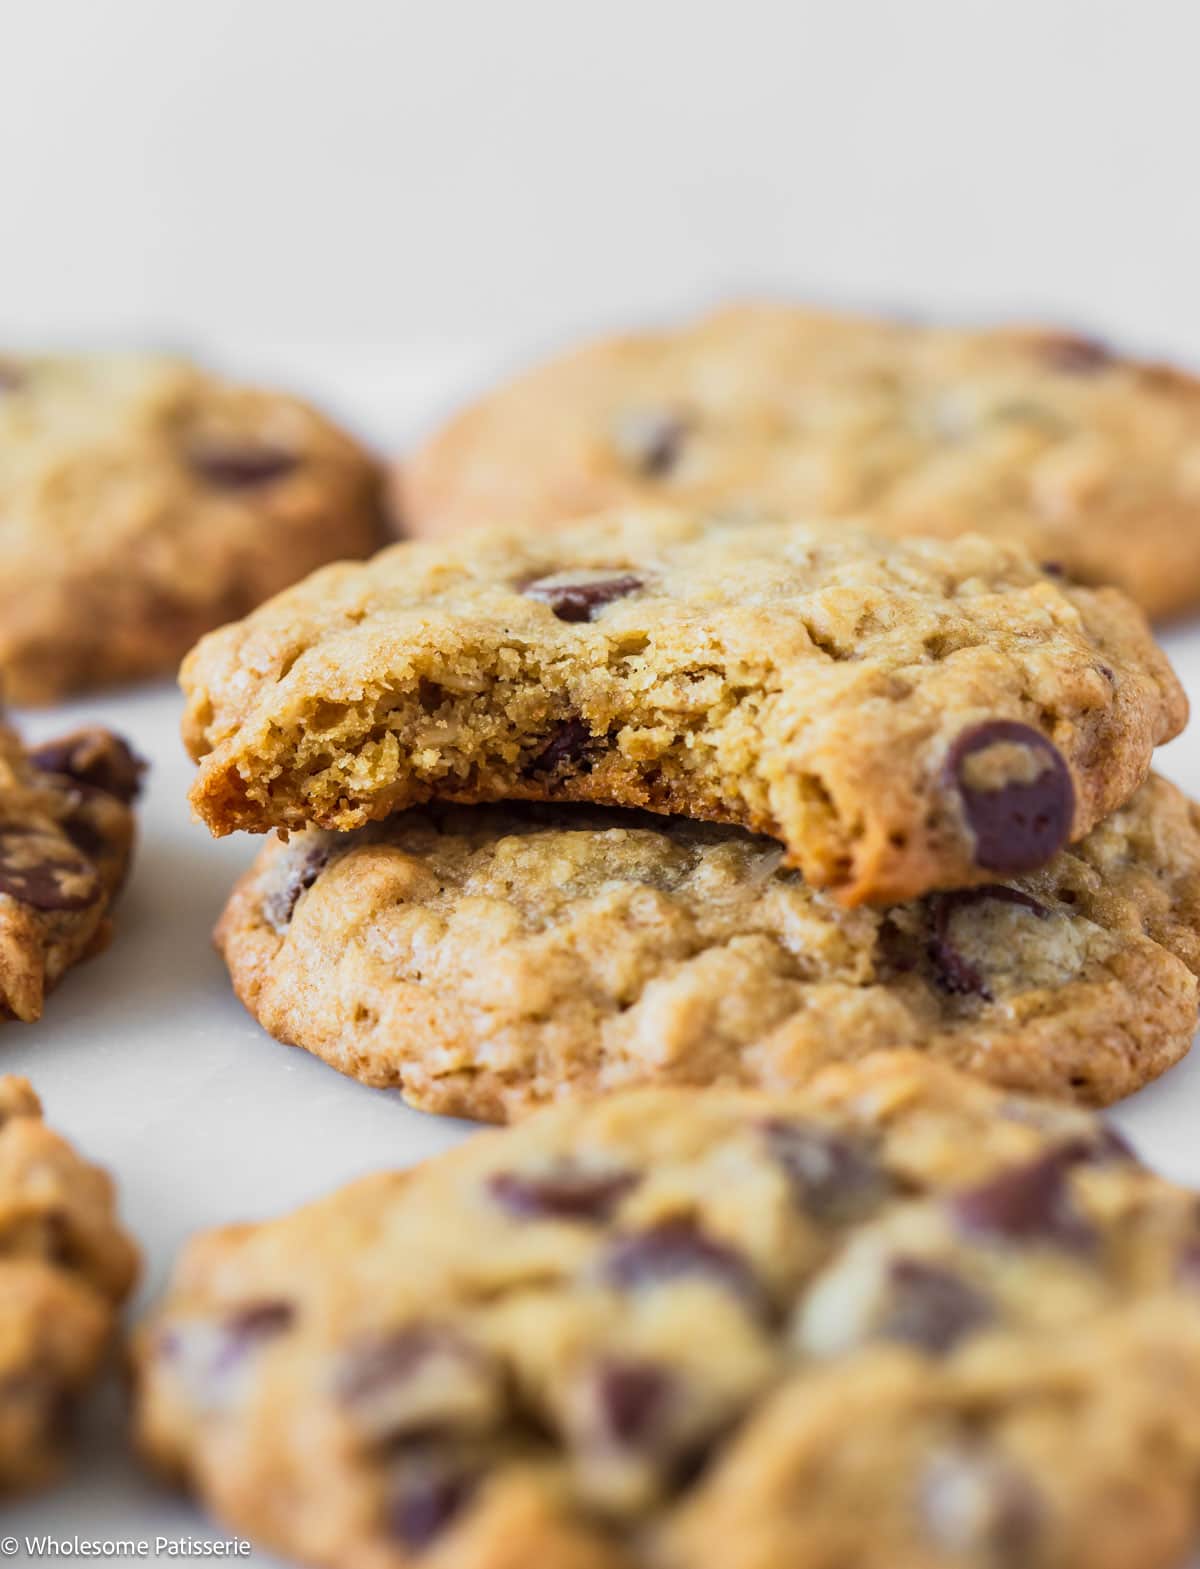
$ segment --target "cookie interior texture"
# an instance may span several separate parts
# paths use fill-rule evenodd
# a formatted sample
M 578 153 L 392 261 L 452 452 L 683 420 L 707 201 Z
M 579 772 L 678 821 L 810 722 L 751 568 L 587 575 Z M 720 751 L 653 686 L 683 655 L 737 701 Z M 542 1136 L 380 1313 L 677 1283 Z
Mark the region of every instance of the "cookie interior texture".
M 1115 591 L 1078 589 L 1042 574 L 1022 552 L 982 540 L 888 542 L 849 528 L 783 523 L 742 528 L 676 513 L 627 512 L 582 522 L 550 539 L 529 533 L 481 532 L 463 545 L 394 547 L 365 565 L 330 568 L 198 645 L 184 666 L 186 744 L 201 765 L 191 800 L 215 832 L 315 825 L 342 831 L 430 798 L 578 800 L 730 822 L 780 839 L 811 885 L 833 887 L 848 904 L 894 900 L 1030 869 L 1120 805 L 1144 779 L 1153 746 L 1179 730 L 1187 709 L 1180 687 L 1137 610 Z
M 10 702 L 46 703 L 88 688 L 173 672 L 199 635 L 239 615 L 324 562 L 369 553 L 380 535 L 379 475 L 364 450 L 316 412 L 286 395 L 237 386 L 172 357 L 131 355 L 60 357 L 0 356 L 0 674 Z
M 752 516 L 762 512 L 841 517 L 869 511 L 880 532 L 951 537 L 969 530 L 1016 542 L 1084 582 L 1115 582 L 1154 615 L 1178 614 L 1200 601 L 1200 383 L 1179 371 L 1124 358 L 1093 340 L 1049 329 L 950 330 L 764 305 L 729 308 L 677 329 L 626 335 L 584 347 L 518 378 L 464 411 L 397 469 L 397 498 L 406 529 L 434 536 L 501 519 L 553 531 L 564 516 L 616 504 L 670 501 Z
M 736 829 L 611 810 L 515 805 L 419 809 L 345 835 L 313 831 L 270 843 L 234 892 L 216 933 L 239 996 L 268 1031 L 372 1085 L 398 1089 L 417 1107 L 502 1122 L 551 1101 L 646 1083 L 798 1085 L 827 1063 L 912 1046 L 1011 1088 L 1103 1105 L 1122 1098 L 1185 1054 L 1196 1028 L 1200 937 L 1200 815 L 1170 783 L 1152 776 L 1127 805 L 1036 874 L 889 908 L 844 909 L 783 866 L 781 846 Z
M 135 1348 L 139 1442 L 153 1462 L 189 1482 L 230 1527 L 315 1565 L 541 1564 L 609 1569 L 1018 1569 L 1166 1569 L 1179 1563 L 1200 1522 L 1200 1299 L 1196 1197 L 1147 1172 L 1118 1137 L 1084 1112 L 1003 1095 L 914 1054 L 892 1053 L 826 1072 L 802 1094 L 644 1090 L 554 1109 L 505 1132 L 486 1134 L 413 1172 L 374 1175 L 281 1221 L 227 1228 L 194 1240 Z
M 112 1334 L 117 1308 L 129 1293 L 137 1271 L 137 1252 L 116 1221 L 112 1184 L 105 1173 L 83 1161 L 62 1138 L 44 1126 L 38 1099 L 25 1079 L 0 1077 L 0 1495 L 40 1484 L 51 1478 L 62 1464 L 73 1408 L 98 1369 Z
M 73 964 L 104 949 L 111 935 L 110 909 L 127 873 L 134 837 L 134 802 L 144 766 L 120 737 L 92 726 L 30 750 L 0 718 L 0 1019 L 36 1020 L 41 1014 L 46 993 Z

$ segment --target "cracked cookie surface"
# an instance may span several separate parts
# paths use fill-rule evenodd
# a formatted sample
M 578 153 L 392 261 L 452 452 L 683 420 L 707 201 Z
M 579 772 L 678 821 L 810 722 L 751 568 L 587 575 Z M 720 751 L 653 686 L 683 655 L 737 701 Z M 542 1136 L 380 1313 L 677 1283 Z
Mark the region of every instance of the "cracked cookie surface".
M 137 1251 L 116 1220 L 112 1182 L 104 1172 L 82 1160 L 65 1140 L 44 1125 L 38 1099 L 25 1079 L 0 1076 L 0 1495 L 42 1484 L 53 1476 L 64 1460 L 73 1408 L 96 1373 L 111 1338 L 117 1309 L 131 1289 L 137 1270 Z
M 378 540 L 378 478 L 365 453 L 321 416 L 291 397 L 233 385 L 179 360 L 155 356 L 0 357 L 0 681 L 11 703 L 48 703 L 84 689 L 172 672 L 199 635 L 241 614 L 325 561 L 369 553 Z
M 1123 358 L 1095 341 L 1046 329 L 950 330 L 764 305 L 729 308 L 675 330 L 630 335 L 595 343 L 518 378 L 463 412 L 398 469 L 399 506 L 409 529 L 424 536 L 500 520 L 554 530 L 563 517 L 613 504 L 669 500 L 753 517 L 757 511 L 842 516 L 869 511 L 879 531 L 951 537 L 966 530 L 1016 541 L 1085 582 L 1116 582 L 1156 616 L 1178 613 L 1200 604 L 1200 382 L 1176 370 Z
M 120 738 L 98 727 L 84 729 L 34 748 L 25 747 L 15 732 L 0 719 L 0 1018 L 32 1022 L 41 1016 L 46 993 L 72 965 L 105 949 L 111 936 L 110 909 L 125 879 L 134 842 L 134 802 L 143 765 Z
M 375 1174 L 282 1220 L 223 1229 L 193 1240 L 135 1346 L 138 1438 L 151 1461 L 192 1485 L 228 1526 L 307 1562 L 347 1569 L 481 1569 L 543 1563 L 559 1569 L 1040 1569 L 1165 1569 L 1180 1562 L 1200 1523 L 1200 1227 L 1195 1196 L 1149 1173 L 1114 1132 L 1082 1111 L 1014 1097 L 909 1053 L 890 1053 L 826 1072 L 799 1094 L 643 1089 L 544 1112 L 513 1129 L 485 1134 L 411 1172 Z
M 980 539 L 892 542 L 846 526 L 777 522 L 748 529 L 676 512 L 632 512 L 585 520 L 553 537 L 487 530 L 444 545 L 397 545 L 365 564 L 330 567 L 197 646 L 183 667 L 186 742 L 200 766 L 191 801 L 215 832 L 313 825 L 342 831 L 434 797 L 472 802 L 503 799 L 575 800 L 734 823 L 779 839 L 811 885 L 833 887 L 848 904 L 910 898 L 931 889 L 982 883 L 1040 865 L 1122 803 L 1146 776 L 1153 747 L 1180 729 L 1187 709 L 1180 687 L 1137 609 L 1115 590 L 1080 589 L 1040 572 L 1022 551 Z
M 240 999 L 271 1034 L 372 1085 L 394 1088 L 424 1110 L 505 1122 L 551 1101 L 653 1083 L 796 1086 L 828 1063 L 910 1045 L 1013 1089 L 1106 1105 L 1160 1074 L 1187 1051 L 1196 1027 L 1200 937 L 1200 811 L 1167 781 L 1152 776 L 1127 805 L 1043 869 L 1015 882 L 931 895 L 913 904 L 847 911 L 782 867 L 780 846 L 739 830 L 613 810 L 509 805 L 418 809 L 344 836 L 313 831 L 270 842 L 233 894 L 216 934 Z

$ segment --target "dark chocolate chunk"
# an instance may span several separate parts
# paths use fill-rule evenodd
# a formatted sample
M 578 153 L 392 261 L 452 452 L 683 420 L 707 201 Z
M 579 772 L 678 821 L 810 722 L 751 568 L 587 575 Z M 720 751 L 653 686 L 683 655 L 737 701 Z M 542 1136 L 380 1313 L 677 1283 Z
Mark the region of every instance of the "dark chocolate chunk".
M 94 904 L 100 896 L 100 886 L 94 867 L 56 835 L 10 827 L 0 829 L 0 892 L 32 908 L 47 912 L 69 912 L 82 910 Z
M 336 1380 L 336 1392 L 342 1401 L 351 1406 L 372 1399 L 383 1388 L 404 1384 L 434 1357 L 448 1357 L 471 1363 L 480 1361 L 481 1354 L 453 1330 L 441 1326 L 417 1323 L 408 1325 L 392 1333 L 373 1336 L 352 1347 L 344 1356 Z
M 899 1257 L 891 1261 L 888 1271 L 888 1305 L 877 1332 L 884 1338 L 910 1344 L 935 1356 L 947 1353 L 966 1337 L 994 1321 L 993 1305 L 979 1291 L 944 1266 L 916 1257 Z
M 769 1151 L 783 1168 L 804 1211 L 820 1221 L 842 1223 L 861 1218 L 875 1208 L 891 1191 L 891 1182 L 867 1141 L 842 1134 L 819 1124 L 789 1120 L 773 1120 L 763 1125 Z
M 674 470 L 683 452 L 691 427 L 691 421 L 679 412 L 665 409 L 630 410 L 619 420 L 615 434 L 616 444 L 623 458 L 648 478 L 664 479 Z
M 1104 343 L 1096 339 L 1074 334 L 1063 333 L 1050 336 L 1043 340 L 1039 346 L 1040 356 L 1052 369 L 1075 375 L 1095 374 L 1112 366 L 1115 362 L 1111 349 Z
M 604 1223 L 610 1219 L 621 1201 L 641 1180 L 635 1173 L 616 1171 L 602 1172 L 564 1166 L 555 1170 L 537 1174 L 502 1171 L 490 1177 L 488 1188 L 494 1199 L 514 1216 Z
M 283 931 L 290 923 L 301 895 L 313 886 L 333 856 L 333 846 L 317 845 L 309 848 L 298 856 L 288 851 L 288 863 L 277 886 L 264 896 L 263 912 L 268 922 L 278 931 Z
M 594 619 L 596 612 L 605 606 L 638 590 L 643 581 L 635 575 L 624 573 L 609 577 L 587 578 L 573 582 L 556 576 L 525 583 L 521 588 L 522 594 L 547 605 L 559 620 L 572 623 L 588 622 Z
M 1074 1250 L 1086 1250 L 1094 1244 L 1095 1234 L 1090 1224 L 1073 1205 L 1068 1178 L 1073 1167 L 1109 1157 L 1095 1140 L 1081 1137 L 1050 1148 L 1030 1161 L 1006 1168 L 977 1186 L 956 1193 L 951 1200 L 954 1216 L 963 1231 L 1015 1242 L 1048 1243 Z
M 669 1370 L 653 1362 L 623 1358 L 608 1358 L 592 1370 L 592 1391 L 602 1436 L 605 1442 L 624 1448 L 650 1448 L 661 1431 L 662 1419 L 676 1388 L 676 1379 Z
M 1043 734 L 1017 721 L 989 721 L 972 727 L 957 738 L 946 759 L 943 778 L 959 795 L 964 815 L 974 839 L 974 860 L 981 868 L 1006 873 L 1029 871 L 1041 866 L 1066 844 L 1073 824 L 1075 800 L 1072 778 L 1059 752 Z M 1015 778 L 989 789 L 970 784 L 967 771 L 968 761 L 991 747 L 1013 744 L 1031 753 L 1041 765 L 1033 779 Z
M 524 768 L 526 775 L 551 772 L 559 768 L 587 767 L 587 755 L 595 739 L 583 718 L 574 717 L 560 722 L 540 750 Z
M 936 981 L 946 992 L 977 995 L 988 1002 L 993 998 L 986 980 L 954 944 L 951 934 L 951 923 L 955 913 L 990 901 L 1006 903 L 1026 909 L 1042 920 L 1051 912 L 1034 897 L 1020 890 L 996 884 L 931 895 L 926 902 L 930 931 L 928 954 Z
M 271 446 L 235 442 L 231 440 L 220 442 L 211 441 L 199 442 L 189 448 L 187 456 L 189 465 L 197 475 L 213 486 L 228 490 L 251 489 L 266 485 L 289 474 L 298 466 L 299 458 L 292 452 Z
M 745 1255 L 735 1248 L 708 1235 L 695 1221 L 685 1216 L 661 1222 L 649 1229 L 620 1237 L 610 1249 L 602 1265 L 602 1274 L 612 1285 L 628 1290 L 663 1284 L 691 1276 L 709 1277 L 760 1311 L 767 1307 L 764 1288 Z
M 414 1451 L 401 1454 L 393 1469 L 386 1512 L 390 1533 L 408 1549 L 418 1551 L 431 1545 L 446 1529 L 469 1501 L 478 1484 L 478 1475 L 449 1456 L 435 1452 Z
M 30 752 L 30 760 L 40 771 L 70 778 L 78 784 L 101 791 L 129 805 L 136 797 L 146 765 L 121 738 L 100 729 L 79 732 L 45 744 Z

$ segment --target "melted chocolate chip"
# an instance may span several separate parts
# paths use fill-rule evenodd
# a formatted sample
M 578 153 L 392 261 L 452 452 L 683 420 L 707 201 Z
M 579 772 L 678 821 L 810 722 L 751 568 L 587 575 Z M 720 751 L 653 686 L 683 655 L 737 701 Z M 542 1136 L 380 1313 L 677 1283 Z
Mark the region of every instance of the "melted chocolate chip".
M 391 1534 L 407 1548 L 416 1551 L 427 1547 L 442 1534 L 469 1501 L 478 1484 L 478 1476 L 449 1457 L 434 1452 L 405 1454 L 398 1462 L 392 1476 L 386 1513 Z
M 208 483 L 221 489 L 234 490 L 250 489 L 266 485 L 291 473 L 298 466 L 299 458 L 293 452 L 267 446 L 240 444 L 231 442 L 197 444 L 188 451 L 188 462 L 193 471 Z
M 522 594 L 547 605 L 559 620 L 571 623 L 581 623 L 593 620 L 597 611 L 609 604 L 636 592 L 642 585 L 642 580 L 633 574 L 615 574 L 611 577 L 584 579 L 574 582 L 556 577 L 541 579 L 526 583 L 521 588 Z
M 489 1179 L 488 1188 L 493 1198 L 512 1215 L 522 1218 L 541 1218 L 601 1223 L 609 1221 L 620 1202 L 640 1181 L 639 1175 L 627 1172 L 598 1172 L 562 1167 L 555 1171 L 537 1175 L 527 1175 L 515 1172 L 498 1172 Z
M 23 368 L 14 360 L 0 359 L 0 395 L 12 393 L 18 390 L 24 385 L 26 378 Z
M 333 847 L 319 844 L 308 849 L 298 858 L 292 858 L 280 883 L 263 898 L 263 912 L 268 922 L 278 931 L 283 931 L 290 923 L 301 895 L 313 886 L 333 856 Z
M 1187 1241 L 1180 1251 L 1176 1263 L 1176 1278 L 1179 1283 L 1190 1288 L 1200 1288 L 1200 1237 Z
M 232 1360 L 240 1360 L 245 1354 L 288 1330 L 295 1321 L 296 1311 L 291 1303 L 281 1300 L 263 1300 L 248 1304 L 234 1311 L 223 1320 L 221 1327 L 226 1349 L 221 1361 L 223 1365 Z
M 1081 375 L 1095 374 L 1114 365 L 1114 357 L 1109 347 L 1099 340 L 1071 334 L 1058 334 L 1045 339 L 1040 347 L 1041 357 L 1052 369 L 1070 374 Z
M 87 908 L 96 902 L 101 891 L 94 867 L 55 835 L 16 828 L 0 828 L 0 892 L 32 908 L 47 912 L 71 912 Z
M 611 1358 L 596 1366 L 592 1374 L 593 1395 L 603 1438 L 607 1443 L 626 1448 L 650 1447 L 660 1429 L 663 1415 L 673 1395 L 676 1385 L 674 1376 L 659 1364 L 638 1360 Z
M 526 775 L 551 772 L 559 768 L 587 768 L 587 753 L 595 740 L 585 720 L 575 717 L 560 722 L 542 748 L 524 768 Z
M 1078 1165 L 1112 1157 L 1092 1139 L 1078 1138 L 1052 1148 L 1024 1164 L 1007 1168 L 978 1186 L 959 1192 L 951 1200 L 954 1217 L 963 1231 L 1014 1242 L 1049 1243 L 1077 1251 L 1089 1249 L 1096 1241 L 1092 1226 L 1073 1206 L 1068 1180 L 1071 1170 Z
M 943 778 L 960 796 L 963 812 L 974 839 L 975 864 L 986 869 L 1006 873 L 1029 871 L 1041 866 L 1066 844 L 1074 818 L 1074 788 L 1069 771 L 1059 752 L 1043 734 L 1017 721 L 990 721 L 977 725 L 960 735 L 948 753 Z M 970 759 L 996 746 L 1016 746 L 1033 755 L 1041 766 L 1033 779 L 1015 778 L 988 789 L 969 783 L 967 765 Z
M 373 1399 L 381 1389 L 405 1384 L 434 1357 L 452 1357 L 466 1362 L 476 1360 L 478 1352 L 453 1331 L 433 1325 L 411 1324 L 393 1333 L 373 1337 L 352 1348 L 343 1359 L 335 1384 L 337 1394 L 344 1403 L 352 1406 Z
M 839 1133 L 815 1123 L 774 1120 L 763 1125 L 770 1155 L 781 1164 L 804 1211 L 823 1222 L 846 1223 L 869 1214 L 887 1195 L 892 1185 L 867 1142 Z
M 665 479 L 675 468 L 681 456 L 691 428 L 690 421 L 678 412 L 667 410 L 632 410 L 617 423 L 616 444 L 623 458 L 648 478 Z
M 111 795 L 128 805 L 139 794 L 141 777 L 147 766 L 121 738 L 104 731 L 94 730 L 80 732 L 43 745 L 30 753 L 30 761 L 40 771 L 70 778 L 78 784 Z
M 921 1484 L 921 1512 L 930 1535 L 941 1550 L 954 1555 L 969 1555 L 972 1562 L 986 1563 L 994 1569 L 1026 1569 L 1035 1550 L 1042 1517 L 1041 1501 L 1028 1477 L 1007 1459 L 977 1446 L 961 1446 L 941 1452 L 930 1460 Z
M 982 1294 L 951 1271 L 937 1264 L 914 1257 L 899 1257 L 891 1262 L 888 1272 L 888 1307 L 877 1332 L 884 1338 L 910 1344 L 935 1356 L 947 1353 L 962 1340 L 995 1320 L 993 1308 Z
M 993 1001 L 993 995 L 981 973 L 954 945 L 951 935 L 951 923 L 955 913 L 990 901 L 1010 904 L 1028 910 L 1041 920 L 1049 916 L 1049 910 L 1032 896 L 1020 890 L 997 884 L 931 895 L 926 902 L 930 931 L 927 951 L 937 983 L 948 993 L 974 994 L 986 1001 Z
M 646 1230 L 621 1237 L 612 1245 L 602 1266 L 603 1276 L 613 1285 L 626 1290 L 664 1284 L 691 1276 L 707 1277 L 725 1287 L 759 1310 L 766 1306 L 763 1286 L 745 1256 L 739 1250 L 708 1235 L 693 1219 L 682 1217 L 662 1222 Z

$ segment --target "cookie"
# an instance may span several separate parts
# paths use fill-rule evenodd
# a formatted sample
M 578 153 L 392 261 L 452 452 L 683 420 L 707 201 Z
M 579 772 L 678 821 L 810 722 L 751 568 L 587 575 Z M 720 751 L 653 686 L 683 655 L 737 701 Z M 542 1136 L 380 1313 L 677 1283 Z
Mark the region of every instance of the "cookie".
M 177 359 L 129 355 L 86 358 L 4 358 L 0 364 L 0 691 L 17 704 L 51 702 L 84 689 L 174 672 L 184 653 L 202 633 L 239 615 L 326 561 L 368 553 L 377 541 L 380 509 L 378 472 L 356 443 L 292 397 L 235 386 Z
M 1097 342 L 1051 330 L 956 331 L 762 305 L 730 308 L 675 330 L 621 337 L 593 344 L 519 378 L 456 418 L 399 470 L 399 504 L 409 529 L 426 536 L 497 520 L 554 529 L 563 517 L 609 505 L 667 500 L 751 518 L 758 512 L 840 517 L 868 511 L 879 531 L 952 537 L 967 530 L 1019 542 L 1083 582 L 1115 582 L 1156 616 L 1200 605 L 1200 382 L 1178 371 L 1124 359 Z
M 490 530 L 442 545 L 397 545 L 366 564 L 331 567 L 201 643 L 184 664 L 185 739 L 200 768 L 191 801 L 216 833 L 311 825 L 343 831 L 431 798 L 575 800 L 733 823 L 779 839 L 812 886 L 832 888 L 849 904 L 910 899 L 931 889 L 979 884 L 1041 865 L 1127 799 L 1145 776 L 1153 747 L 1178 731 L 1187 711 L 1180 687 L 1137 610 L 1117 591 L 1081 589 L 1042 573 L 1021 550 L 980 539 L 892 542 L 844 525 L 762 524 L 750 530 L 678 512 L 633 512 L 589 519 L 553 537 Z
M 26 1079 L 0 1076 L 0 1494 L 40 1484 L 57 1472 L 65 1455 L 73 1407 L 95 1375 L 110 1340 L 117 1310 L 131 1289 L 137 1270 L 137 1251 L 116 1220 L 112 1184 L 104 1172 L 82 1160 L 65 1140 L 45 1126 L 37 1097 Z
M 191 1484 L 229 1527 L 310 1564 L 396 1569 L 425 1564 L 467 1569 L 847 1569 L 1163 1569 L 1177 1565 L 1200 1525 L 1200 1226 L 1196 1196 L 1149 1173 L 1116 1134 L 1085 1112 L 1007 1096 L 916 1054 L 887 1053 L 824 1073 L 801 1094 L 647 1089 L 551 1109 L 507 1131 L 487 1133 L 411 1172 L 375 1174 L 282 1220 L 210 1232 L 188 1246 L 163 1304 L 137 1335 L 137 1429 L 148 1458 Z
M 642 1084 L 744 1084 L 783 1089 L 805 1082 L 823 1064 L 908 1045 L 1020 1091 L 1105 1105 L 1135 1090 L 1184 1055 L 1196 1030 L 1200 935 L 1200 809 L 1154 775 L 1128 804 L 1042 870 L 1012 882 L 931 895 L 914 904 L 847 911 L 782 867 L 780 846 L 737 829 L 603 810 L 512 805 L 418 809 L 344 836 L 313 831 L 270 842 L 234 892 L 215 934 L 242 1002 L 271 1034 L 372 1085 L 394 1088 L 424 1110 L 505 1122 L 548 1102 Z
M 127 873 L 134 837 L 133 805 L 143 765 L 120 738 L 100 728 L 87 728 L 31 750 L 23 746 L 15 732 L 0 720 L 0 1017 L 32 1022 L 41 1016 L 45 994 L 70 966 L 106 948 L 111 935 L 110 909 Z

